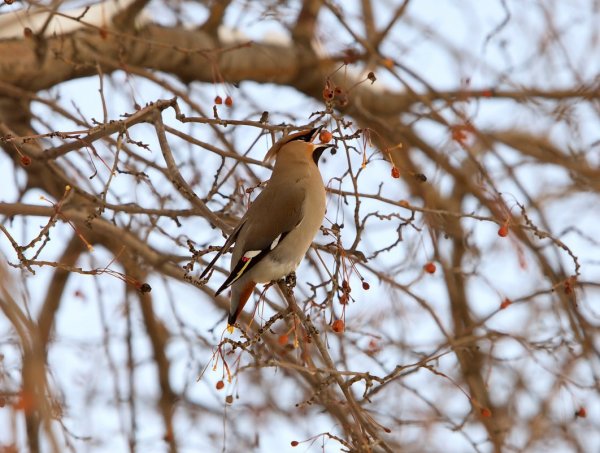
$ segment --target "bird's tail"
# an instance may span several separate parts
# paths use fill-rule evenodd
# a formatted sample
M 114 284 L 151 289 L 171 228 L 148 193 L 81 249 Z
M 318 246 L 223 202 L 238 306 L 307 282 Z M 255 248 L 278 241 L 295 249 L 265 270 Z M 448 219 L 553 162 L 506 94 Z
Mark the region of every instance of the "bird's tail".
M 228 320 L 228 326 L 233 326 L 251 295 L 257 283 L 253 281 L 242 282 L 238 281 L 231 286 L 232 290 L 231 294 L 230 309 Z

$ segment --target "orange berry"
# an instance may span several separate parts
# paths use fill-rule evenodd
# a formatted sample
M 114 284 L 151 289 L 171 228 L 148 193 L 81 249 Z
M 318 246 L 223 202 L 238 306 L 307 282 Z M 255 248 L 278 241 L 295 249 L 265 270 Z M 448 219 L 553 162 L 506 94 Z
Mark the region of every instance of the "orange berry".
M 345 293 L 341 295 L 339 299 L 340 303 L 340 304 L 344 305 L 348 303 L 348 295 Z
M 278 341 L 279 345 L 284 346 L 288 343 L 289 339 L 288 335 L 287 334 L 283 334 L 278 337 Z
M 331 132 L 326 130 L 322 130 L 319 135 L 319 139 L 321 143 L 329 143 L 332 139 L 332 134 Z
M 225 100 L 225 104 L 226 106 L 231 107 L 233 105 L 233 101 L 231 97 L 229 96 L 227 96 Z
M 400 172 L 398 168 L 394 166 L 393 166 L 391 170 L 391 176 L 396 179 L 398 179 L 400 176 Z
M 507 224 L 503 224 L 499 229 L 497 234 L 501 237 L 505 237 L 508 235 L 509 231 L 508 226 Z
M 364 281 L 363 280 L 362 285 L 363 289 L 365 290 L 369 290 L 370 288 L 370 284 L 368 282 Z
M 505 298 L 501 303 L 500 305 L 500 309 L 505 309 L 513 303 L 507 298 Z
M 492 413 L 490 409 L 486 407 L 482 407 L 480 410 L 482 417 L 491 417 Z
M 224 384 L 223 380 L 219 380 L 216 384 L 216 389 L 219 390 L 223 389 L 225 384 Z
M 214 103 L 219 105 L 223 103 L 222 98 L 220 96 L 216 96 L 214 100 Z
M 30 157 L 25 155 L 23 155 L 20 160 L 21 164 L 24 166 L 28 166 L 30 165 L 32 161 Z
M 344 332 L 345 328 L 344 321 L 340 319 L 333 321 L 332 327 L 333 331 L 337 333 L 341 333 Z
M 585 407 L 580 407 L 575 414 L 576 417 L 582 418 L 586 418 L 587 414 Z
M 424 271 L 430 274 L 434 274 L 436 270 L 436 265 L 432 262 L 427 262 L 423 267 Z
M 295 447 L 299 445 L 299 442 L 295 440 L 292 440 L 294 441 L 290 441 L 292 442 L 290 443 L 292 447 Z

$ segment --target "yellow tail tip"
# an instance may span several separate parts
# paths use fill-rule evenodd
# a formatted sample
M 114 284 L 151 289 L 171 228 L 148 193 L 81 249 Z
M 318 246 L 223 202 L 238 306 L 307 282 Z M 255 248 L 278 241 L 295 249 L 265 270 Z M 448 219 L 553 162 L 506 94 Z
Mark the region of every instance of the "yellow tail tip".
M 228 323 L 227 330 L 229 334 L 233 334 L 233 333 L 235 329 L 235 327 L 233 325 L 229 324 Z

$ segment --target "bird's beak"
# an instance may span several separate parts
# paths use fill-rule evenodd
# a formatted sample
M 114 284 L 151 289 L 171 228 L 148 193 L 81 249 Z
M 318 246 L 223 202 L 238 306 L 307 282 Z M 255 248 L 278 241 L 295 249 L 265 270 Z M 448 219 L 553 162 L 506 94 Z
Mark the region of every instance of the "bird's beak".
M 312 129 L 311 130 L 308 135 L 310 139 L 306 140 L 311 143 L 317 138 L 321 130 L 323 129 L 324 125 L 322 125 Z

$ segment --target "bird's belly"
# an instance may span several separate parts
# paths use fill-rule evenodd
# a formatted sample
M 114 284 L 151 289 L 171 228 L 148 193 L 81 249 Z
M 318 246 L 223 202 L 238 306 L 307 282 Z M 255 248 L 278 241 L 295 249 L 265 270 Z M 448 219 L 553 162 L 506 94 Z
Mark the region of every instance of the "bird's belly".
M 262 261 L 255 266 L 253 270 L 253 280 L 259 283 L 265 283 L 280 279 L 286 276 L 296 269 L 302 258 L 301 256 L 297 261 L 286 261 L 282 262 L 270 257 L 265 257 Z

